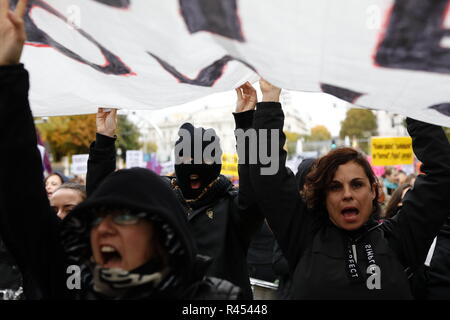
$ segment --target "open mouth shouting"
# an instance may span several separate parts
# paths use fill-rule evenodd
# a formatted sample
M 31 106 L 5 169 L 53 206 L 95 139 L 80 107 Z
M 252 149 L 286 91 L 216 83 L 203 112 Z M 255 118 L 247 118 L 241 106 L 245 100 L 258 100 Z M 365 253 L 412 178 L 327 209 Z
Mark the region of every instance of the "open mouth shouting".
M 196 190 L 200 189 L 201 187 L 201 181 L 199 175 L 195 174 L 192 174 L 189 176 L 191 189 Z
M 350 223 L 356 222 L 358 218 L 359 212 L 359 210 L 355 207 L 350 206 L 343 208 L 341 211 L 341 213 L 345 222 Z
M 122 266 L 122 255 L 119 250 L 114 247 L 114 246 L 106 244 L 102 244 L 104 245 L 100 245 L 100 259 L 99 264 L 104 268 L 121 268 Z

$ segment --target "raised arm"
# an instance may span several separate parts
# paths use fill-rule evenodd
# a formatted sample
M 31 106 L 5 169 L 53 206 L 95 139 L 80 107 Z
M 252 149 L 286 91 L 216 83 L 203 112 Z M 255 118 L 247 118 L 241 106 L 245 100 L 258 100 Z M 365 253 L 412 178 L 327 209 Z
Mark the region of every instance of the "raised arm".
M 0 159 L 0 232 L 5 244 L 15 259 L 24 277 L 24 291 L 26 297 L 33 299 L 53 297 L 63 298 L 65 282 L 65 272 L 62 254 L 62 249 L 59 244 L 58 231 L 58 219 L 55 213 L 51 211 L 44 186 L 43 179 L 42 161 L 38 150 L 34 122 L 29 105 L 28 98 L 29 81 L 27 72 L 19 61 L 25 39 L 25 31 L 22 17 L 25 11 L 27 1 L 19 0 L 14 12 L 9 11 L 9 2 L 5 0 L 0 0 L 0 148 L 2 152 Z M 33 286 L 39 290 L 31 289 Z
M 99 108 L 97 113 L 96 122 L 97 129 L 96 140 L 91 144 L 90 148 L 86 181 L 86 189 L 88 197 L 89 197 L 106 176 L 115 171 L 116 167 L 116 152 L 115 148 L 117 120 L 117 109 L 112 109 L 108 111 L 103 108 Z
M 275 236 L 292 269 L 297 262 L 302 249 L 303 238 L 307 233 L 302 231 L 309 228 L 309 215 L 305 205 L 300 197 L 297 183 L 294 174 L 285 166 L 287 153 L 283 148 L 286 140 L 283 130 L 284 122 L 284 115 L 278 99 L 282 90 L 261 79 L 260 85 L 263 96 L 263 102 L 257 104 L 257 109 L 254 116 L 254 128 L 257 132 L 258 138 L 258 160 L 256 165 L 250 165 L 249 175 L 251 185 L 254 191 L 255 197 Z M 260 146 L 266 146 L 266 150 L 262 150 Z M 267 150 L 271 153 L 267 160 Z
M 438 126 L 407 118 L 407 127 L 412 139 L 414 153 L 423 164 L 421 170 L 426 174 L 418 176 L 412 189 L 406 193 L 403 203 L 403 207 L 395 217 L 385 222 L 386 229 L 393 235 L 389 243 L 398 254 L 404 266 L 409 267 L 413 270 L 424 263 L 429 248 L 434 238 L 450 213 L 448 202 L 450 191 L 450 146 L 442 128 Z
M 237 148 L 239 160 L 238 168 L 239 178 L 239 189 L 238 196 L 235 200 L 239 209 L 239 221 L 238 226 L 243 239 L 249 244 L 253 235 L 260 227 L 263 221 L 263 217 L 255 200 L 253 191 L 249 183 L 249 168 L 247 160 L 249 151 L 249 141 L 243 140 L 248 129 L 252 128 L 253 124 L 253 116 L 255 111 L 257 100 L 257 95 L 256 91 L 248 81 L 245 84 L 236 89 L 237 96 L 236 111 L 233 115 L 235 119 L 235 123 L 236 127 L 235 134 L 237 141 Z

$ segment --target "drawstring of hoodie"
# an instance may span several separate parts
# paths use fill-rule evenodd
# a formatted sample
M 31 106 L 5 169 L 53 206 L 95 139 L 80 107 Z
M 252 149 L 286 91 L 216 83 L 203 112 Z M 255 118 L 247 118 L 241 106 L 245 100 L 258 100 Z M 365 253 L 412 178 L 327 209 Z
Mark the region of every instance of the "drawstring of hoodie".
M 353 282 L 358 283 L 366 280 L 367 276 L 365 272 L 361 272 L 358 262 L 358 257 L 356 247 L 356 243 L 349 243 L 347 247 L 347 257 L 346 264 L 347 272 L 349 279 Z M 373 268 L 376 264 L 375 255 L 373 247 L 370 243 L 366 242 L 363 246 L 365 254 L 363 257 L 366 258 L 367 266 L 371 267 Z M 370 269 L 371 271 L 373 273 L 373 269 Z
M 364 253 L 363 257 L 358 257 L 357 246 L 358 241 L 362 238 L 362 236 L 373 230 L 380 225 L 376 225 L 368 230 L 362 235 L 354 240 L 348 241 L 344 247 L 346 248 L 346 268 L 348 277 L 352 283 L 360 283 L 367 280 L 367 276 L 366 272 L 361 272 L 360 267 L 358 260 L 360 261 L 365 258 L 368 267 L 372 267 L 371 268 L 373 274 L 373 268 L 376 264 L 374 248 L 372 244 L 366 241 L 363 245 Z

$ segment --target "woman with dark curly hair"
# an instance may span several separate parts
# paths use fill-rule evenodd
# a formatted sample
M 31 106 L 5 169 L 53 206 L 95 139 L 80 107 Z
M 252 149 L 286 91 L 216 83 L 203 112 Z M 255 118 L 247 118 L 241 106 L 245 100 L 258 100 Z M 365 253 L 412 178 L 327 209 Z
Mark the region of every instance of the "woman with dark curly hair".
M 304 199 L 298 198 L 298 186 L 294 175 L 285 165 L 287 154 L 283 147 L 286 139 L 283 132 L 284 116 L 279 99 L 281 90 L 264 81 L 260 81 L 264 102 L 258 103 L 253 118 L 253 127 L 259 134 L 259 144 L 272 145 L 273 130 L 278 131 L 279 160 L 280 168 L 274 175 L 264 175 L 263 164 L 248 165 L 249 175 L 240 177 L 240 187 L 252 190 L 280 246 L 293 274 L 292 294 L 294 299 L 413 299 L 407 277 L 423 263 L 431 243 L 448 215 L 448 197 L 450 182 L 450 145 L 441 127 L 407 118 L 408 131 L 412 137 L 414 153 L 423 162 L 422 171 L 427 174 L 418 176 L 413 188 L 405 196 L 402 209 L 394 218 L 385 220 L 382 224 L 373 219 L 378 207 L 378 187 L 376 178 L 364 155 L 350 148 L 339 148 L 318 159 L 313 169 L 307 176 Z

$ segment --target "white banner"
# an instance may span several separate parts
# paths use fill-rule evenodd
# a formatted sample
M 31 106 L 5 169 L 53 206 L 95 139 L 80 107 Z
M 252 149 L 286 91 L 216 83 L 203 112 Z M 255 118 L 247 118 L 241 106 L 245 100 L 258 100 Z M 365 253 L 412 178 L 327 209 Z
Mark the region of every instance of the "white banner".
M 247 80 L 256 81 L 260 75 L 279 87 L 293 90 L 326 92 L 360 106 L 386 110 L 440 125 L 450 126 L 450 20 L 447 0 L 422 1 L 418 0 L 190 0 L 32 0 L 26 17 L 28 42 L 22 58 L 31 75 L 31 104 L 35 116 L 95 113 L 98 106 L 138 109 L 154 109 L 181 104 L 213 93 L 233 89 Z

